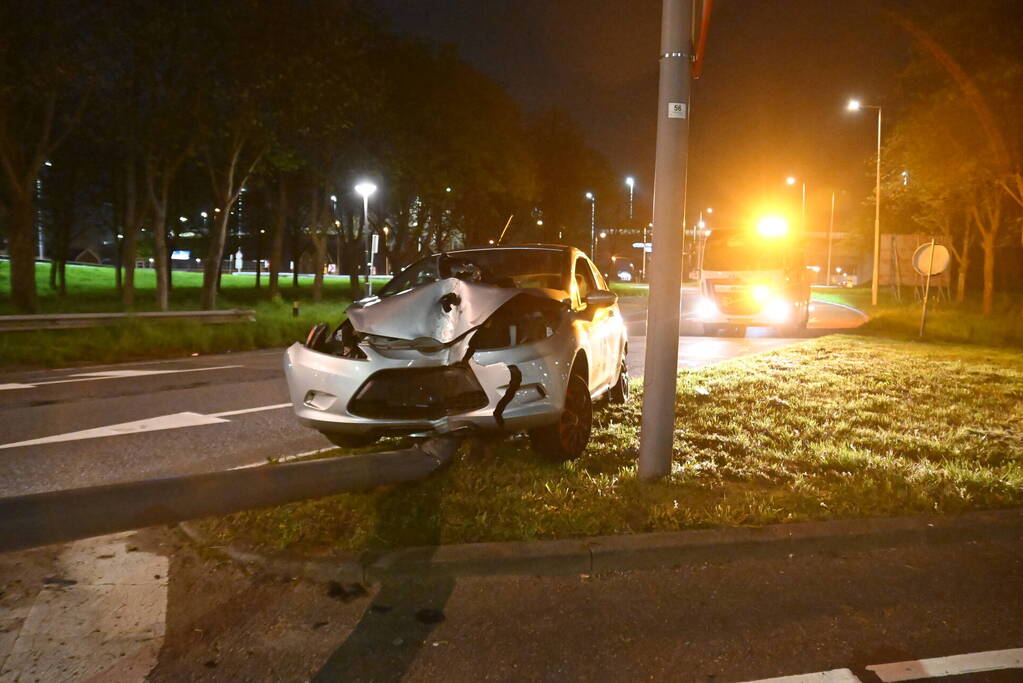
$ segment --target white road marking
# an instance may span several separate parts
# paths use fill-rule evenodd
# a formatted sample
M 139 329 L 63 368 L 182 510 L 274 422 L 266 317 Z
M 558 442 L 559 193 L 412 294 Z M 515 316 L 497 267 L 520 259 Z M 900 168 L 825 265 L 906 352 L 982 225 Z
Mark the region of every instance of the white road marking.
M 227 411 L 211 414 L 201 414 L 193 412 L 182 412 L 100 427 L 0 445 L 0 450 L 21 447 L 81 440 L 188 427 L 201 426 L 229 422 L 225 417 L 279 409 L 292 406 L 291 402 Z
M 272 460 L 276 463 L 280 463 L 287 462 L 310 456 L 316 455 L 330 451 L 337 450 L 338 446 L 330 446 L 301 453 L 278 457 Z M 269 464 L 268 460 L 261 461 L 237 466 L 230 468 L 232 470 L 245 469 L 264 466 Z
M 997 670 L 1023 668 L 1023 648 L 1010 649 L 982 652 L 869 666 L 865 667 L 874 673 L 885 683 L 958 675 Z
M 250 413 L 279 409 L 292 406 L 291 402 L 284 403 L 252 408 L 228 411 L 210 414 L 210 417 L 225 417 Z
M 215 416 L 199 414 L 192 412 L 183 412 L 140 420 L 34 439 L 19 442 L 0 445 L 0 449 L 6 449 L 20 447 L 89 439 L 120 435 L 221 423 L 228 421 Z
M 28 610 L 10 650 L 0 661 L 0 681 L 52 680 L 71 681 L 142 681 L 154 667 L 165 635 L 169 562 L 167 557 L 139 550 L 128 552 L 127 540 L 135 531 L 71 543 L 57 557 L 55 575 L 76 583 L 43 587 Z
M 78 373 L 61 379 L 37 382 L 32 384 L 22 384 L 18 383 L 0 384 L 0 390 L 29 389 L 45 385 L 91 381 L 107 379 L 132 378 L 159 375 L 206 371 L 245 367 L 240 365 L 226 365 L 222 366 L 165 370 L 116 370 L 86 373 Z
M 837 669 L 828 671 L 788 676 L 778 677 L 748 682 L 751 683 L 861 683 L 859 678 L 855 676 L 851 670 L 847 669 Z

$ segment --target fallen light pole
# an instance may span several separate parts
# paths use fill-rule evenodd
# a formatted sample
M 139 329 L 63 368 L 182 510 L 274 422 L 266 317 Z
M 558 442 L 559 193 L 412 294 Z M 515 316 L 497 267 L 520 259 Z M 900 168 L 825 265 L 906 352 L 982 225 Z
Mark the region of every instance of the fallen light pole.
M 439 437 L 405 450 L 330 458 L 193 475 L 0 498 L 0 552 L 7 552 L 117 532 L 264 507 L 351 491 L 369 490 L 380 486 L 419 480 L 429 476 L 448 463 L 460 446 L 459 439 Z
M 690 50 L 691 0 L 663 0 L 654 195 L 653 257 L 657 261 L 650 280 L 650 288 L 640 449 L 638 467 L 639 477 L 648 480 L 662 477 L 670 472 L 673 446 L 681 294 L 683 221 L 688 143 L 690 87 Z

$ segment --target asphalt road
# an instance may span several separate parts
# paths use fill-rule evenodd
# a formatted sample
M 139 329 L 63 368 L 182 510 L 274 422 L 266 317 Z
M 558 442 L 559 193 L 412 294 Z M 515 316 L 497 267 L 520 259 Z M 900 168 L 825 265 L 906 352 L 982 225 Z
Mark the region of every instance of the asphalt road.
M 999 683 L 1023 680 L 1023 668 L 946 677 L 924 673 L 1023 658 L 1023 535 L 975 536 L 926 545 L 906 538 L 866 548 L 851 543 L 847 551 L 758 554 L 718 563 L 693 562 L 656 570 L 545 577 L 478 577 L 335 587 L 250 572 L 186 544 L 174 530 L 155 528 L 0 556 L 0 680 L 423 681 L 753 681 L 785 675 L 784 683 L 868 683 L 903 679 L 879 676 L 886 664 L 913 671 L 912 680 Z M 0 485 L 5 495 L 149 476 L 233 467 L 324 446 L 322 438 L 296 425 L 286 404 L 278 350 L 171 361 L 19 374 L 0 378 Z M 754 333 L 744 340 L 680 338 L 682 364 L 690 368 L 799 341 Z M 630 304 L 623 310 L 632 331 L 633 358 L 642 358 L 642 310 Z M 820 309 L 813 326 L 833 328 L 856 320 L 844 311 Z M 41 438 L 51 441 L 17 446 L 9 444 Z M 163 429 L 142 431 L 138 422 Z
M 185 680 L 362 681 L 694 681 L 712 683 L 815 674 L 784 683 L 874 683 L 895 678 L 877 676 L 877 666 L 907 662 L 914 681 L 959 683 L 1008 683 L 1023 680 L 1023 668 L 947 677 L 924 677 L 951 657 L 1011 649 L 1023 664 L 1023 537 L 977 536 L 927 545 L 909 539 L 844 551 L 757 554 L 717 563 L 692 562 L 666 569 L 547 577 L 466 577 L 340 587 L 255 574 L 186 546 L 173 532 L 154 528 L 122 540 L 144 555 L 163 581 L 166 621 L 158 632 L 164 643 L 157 656 L 146 645 L 154 627 L 117 650 L 101 642 L 72 662 L 62 648 L 40 646 L 31 661 L 17 640 L 7 663 L 28 675 L 71 667 L 84 672 L 99 672 L 126 659 L 155 667 L 146 679 L 154 683 Z M 38 591 L 46 574 L 47 549 L 0 559 L 0 585 L 14 573 L 23 581 L 0 600 L 0 620 L 5 602 L 25 608 L 29 586 Z M 48 587 L 28 611 L 53 616 L 53 630 L 61 623 L 52 606 L 73 596 L 77 587 Z M 90 549 L 99 564 L 130 556 L 108 544 Z M 997 661 L 998 655 L 983 654 L 973 659 Z
M 297 424 L 291 412 L 282 370 L 281 349 L 161 361 L 0 375 L 0 497 L 148 478 L 221 470 L 303 453 L 330 446 L 322 436 Z M 766 330 L 750 330 L 744 339 L 681 336 L 678 367 L 689 369 L 802 341 L 775 337 Z M 630 333 L 630 374 L 642 376 L 645 344 L 645 300 L 629 300 L 621 305 Z M 817 304 L 808 336 L 861 323 L 863 314 L 838 306 Z

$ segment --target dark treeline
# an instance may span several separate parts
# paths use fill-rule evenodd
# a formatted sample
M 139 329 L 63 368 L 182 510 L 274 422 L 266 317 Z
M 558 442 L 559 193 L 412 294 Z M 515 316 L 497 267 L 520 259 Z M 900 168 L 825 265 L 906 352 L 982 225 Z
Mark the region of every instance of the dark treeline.
M 952 258 L 956 301 L 964 301 L 971 282 L 979 280 L 983 312 L 992 313 L 999 282 L 1004 289 L 1019 291 L 1023 272 L 1023 107 L 1023 24 L 1019 20 L 1019 6 L 1014 0 L 979 0 L 969 3 L 945 1 L 930 5 L 918 15 L 889 13 L 888 18 L 900 25 L 911 39 L 915 56 L 897 81 L 901 92 L 885 113 L 893 121 L 885 130 L 883 206 L 888 215 L 887 229 L 928 234 L 949 247 Z
M 320 297 L 326 264 L 350 275 L 354 289 L 365 270 L 363 205 L 352 186 L 364 178 L 380 187 L 370 200 L 369 231 L 380 235 L 380 262 L 399 268 L 421 253 L 496 240 L 509 216 L 515 216 L 505 241 L 588 242 L 589 208 L 582 193 L 612 186 L 608 163 L 586 145 L 571 119 L 553 110 L 528 118 L 500 86 L 466 65 L 452 49 L 389 34 L 359 3 L 334 0 L 240 0 L 172 2 L 9 0 L 0 6 L 0 223 L 9 254 L 12 297 L 19 310 L 36 310 L 35 260 L 40 232 L 52 264 L 51 285 L 60 291 L 71 244 L 89 235 L 106 250 L 101 260 L 116 262 L 123 305 L 133 305 L 135 263 L 152 263 L 157 273 L 157 303 L 167 307 L 172 252 L 190 250 L 191 267 L 204 270 L 201 306 L 214 308 L 223 261 L 243 248 L 246 260 L 269 259 L 267 295 L 278 292 L 278 272 L 315 272 L 314 297 Z

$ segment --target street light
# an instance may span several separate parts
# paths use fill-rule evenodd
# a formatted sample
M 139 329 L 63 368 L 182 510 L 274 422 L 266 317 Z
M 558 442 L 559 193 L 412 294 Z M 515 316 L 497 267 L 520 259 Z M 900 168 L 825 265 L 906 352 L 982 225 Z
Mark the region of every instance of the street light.
M 372 266 L 371 260 L 369 231 L 368 220 L 368 199 L 376 192 L 377 187 L 374 183 L 367 181 L 363 181 L 354 186 L 355 192 L 362 197 L 364 206 L 363 223 L 363 228 L 366 239 L 367 271 L 366 275 L 367 287 L 367 296 L 372 296 L 372 282 L 370 277 Z
M 589 191 L 585 193 L 585 198 L 591 202 L 591 249 L 590 251 L 591 257 L 595 256 L 596 246 L 595 214 L 596 198 L 593 192 Z
M 795 176 L 788 176 L 786 179 L 786 184 L 790 185 L 794 185 L 798 182 L 801 182 L 802 195 L 801 208 L 801 217 L 800 226 L 805 232 L 806 226 L 806 185 L 805 181 L 799 181 Z
M 629 176 L 625 178 L 625 182 L 629 189 L 629 220 L 632 221 L 634 216 L 633 215 L 633 202 L 635 181 L 633 177 Z
M 874 242 L 871 299 L 872 305 L 876 306 L 878 302 L 880 259 L 880 196 L 882 108 L 874 105 L 865 105 L 856 99 L 849 99 L 846 110 L 853 112 L 857 112 L 863 109 L 875 109 L 877 113 L 876 175 L 875 200 Z

